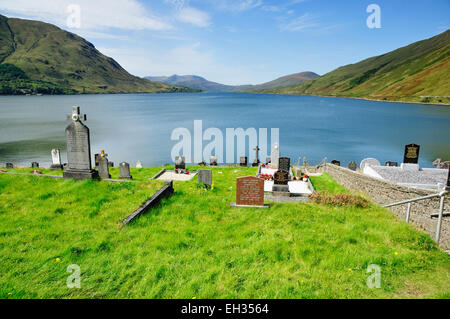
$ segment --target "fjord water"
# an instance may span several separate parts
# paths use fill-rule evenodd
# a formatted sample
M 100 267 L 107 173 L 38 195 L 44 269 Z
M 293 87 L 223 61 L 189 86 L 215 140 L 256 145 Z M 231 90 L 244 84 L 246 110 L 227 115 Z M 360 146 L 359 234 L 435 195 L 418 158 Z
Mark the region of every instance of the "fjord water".
M 420 164 L 425 167 L 432 167 L 431 162 L 437 158 L 450 160 L 450 107 L 414 104 L 390 103 L 349 99 L 302 96 L 264 95 L 229 93 L 200 93 L 196 94 L 138 94 L 104 95 L 42 96 L 0 96 L 0 166 L 9 161 L 17 165 L 27 165 L 36 160 L 44 167 L 51 164 L 51 149 L 59 147 L 62 151 L 62 161 L 66 161 L 65 128 L 69 122 L 65 119 L 74 105 L 81 107 L 81 111 L 89 116 L 86 125 L 90 128 L 92 155 L 103 149 L 109 154 L 109 159 L 117 164 L 125 160 L 133 165 L 139 160 L 147 166 L 171 163 L 171 149 L 178 142 L 171 140 L 172 131 L 177 128 L 188 128 L 193 136 L 194 120 L 203 120 L 203 130 L 213 127 L 221 129 L 225 137 L 226 128 L 268 128 L 270 145 L 270 128 L 280 128 L 281 155 L 290 157 L 294 163 L 298 157 L 306 157 L 309 164 L 317 164 L 326 156 L 329 161 L 336 159 L 346 166 L 350 160 L 359 162 L 365 157 L 374 157 L 383 163 L 387 160 L 401 162 L 403 158 L 404 145 L 414 143 L 421 145 Z M 267 150 L 263 148 L 261 159 L 265 158 Z M 253 151 L 249 155 L 251 161 L 254 157 Z M 210 142 L 204 141 L 203 147 Z

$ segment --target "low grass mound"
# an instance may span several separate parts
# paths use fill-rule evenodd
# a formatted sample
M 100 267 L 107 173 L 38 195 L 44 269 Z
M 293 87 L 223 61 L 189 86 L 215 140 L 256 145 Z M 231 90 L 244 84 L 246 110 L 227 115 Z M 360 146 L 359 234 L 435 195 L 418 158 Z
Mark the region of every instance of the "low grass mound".
M 0 174 L 0 272 L 0 298 L 367 298 L 449 298 L 450 257 L 439 249 L 429 236 L 400 221 L 386 210 L 371 203 L 367 208 L 341 207 L 310 203 L 272 203 L 271 209 L 230 208 L 230 202 L 235 201 L 235 178 L 256 174 L 256 168 L 212 168 L 214 187 L 210 190 L 197 187 L 197 181 L 174 182 L 175 194 L 161 203 L 159 207 L 124 227 L 120 227 L 120 222 L 161 186 L 163 182 L 147 180 L 162 168 L 131 169 L 137 183 L 81 182 L 58 180 L 41 177 Z M 316 188 L 333 193 L 349 193 L 327 175 L 311 178 Z M 66 285 L 68 265 L 78 264 L 81 269 L 81 289 L 69 289 Z M 374 264 L 381 268 L 381 289 L 370 289 L 366 283 L 368 278 L 367 267 Z M 112 170 L 113 178 L 118 176 L 118 168 Z

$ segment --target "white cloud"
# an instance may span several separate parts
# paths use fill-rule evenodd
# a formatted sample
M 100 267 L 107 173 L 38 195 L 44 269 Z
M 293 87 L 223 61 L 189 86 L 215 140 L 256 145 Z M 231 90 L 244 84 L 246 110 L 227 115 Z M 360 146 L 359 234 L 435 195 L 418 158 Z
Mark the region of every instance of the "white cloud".
M 190 7 L 182 7 L 184 8 L 180 8 L 176 16 L 178 20 L 182 22 L 191 24 L 198 27 L 208 27 L 211 23 L 209 14 L 203 11 Z
M 141 30 L 145 29 L 154 30 L 163 30 L 172 29 L 171 25 L 150 13 L 136 0 L 116 0 L 112 1 L 108 0 L 49 0 L 16 0 L 12 1 L 0 1 L 0 7 L 6 14 L 40 20 L 67 27 L 66 22 L 69 16 L 68 7 L 74 4 L 79 6 L 81 10 L 81 29 L 88 29 L 95 30 L 109 28 L 113 28 L 135 30 Z
M 289 31 L 293 32 L 298 31 L 303 31 L 307 29 L 310 29 L 318 27 L 319 25 L 316 21 L 316 19 L 307 13 L 303 15 L 292 20 L 288 22 L 283 23 L 280 27 L 281 30 L 285 31 Z
M 241 12 L 245 11 L 259 7 L 263 4 L 262 0 L 221 0 L 219 1 L 215 0 L 213 1 L 214 5 L 223 10 L 231 11 L 236 12 Z

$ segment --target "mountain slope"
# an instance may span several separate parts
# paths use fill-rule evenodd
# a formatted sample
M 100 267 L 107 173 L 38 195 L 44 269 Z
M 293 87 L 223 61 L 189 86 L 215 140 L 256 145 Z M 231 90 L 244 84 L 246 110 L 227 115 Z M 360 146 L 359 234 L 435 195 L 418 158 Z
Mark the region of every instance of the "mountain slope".
M 0 15 L 0 63 L 13 65 L 23 71 L 28 77 L 32 87 L 41 83 L 49 83 L 61 88 L 66 93 L 98 93 L 163 92 L 184 91 L 187 89 L 161 83 L 156 83 L 131 75 L 114 60 L 101 54 L 93 45 L 77 35 L 63 30 L 53 25 L 37 21 L 8 18 Z M 19 85 L 13 78 L 9 82 L 3 79 L 1 86 Z
M 445 32 L 432 38 L 415 43 L 380 56 L 367 59 L 358 63 L 341 67 L 319 78 L 298 85 L 269 90 L 263 90 L 259 92 L 270 93 L 293 94 L 305 94 L 350 97 L 384 100 L 432 103 L 450 103 L 450 29 Z
M 257 85 L 245 86 L 243 90 L 258 90 L 273 89 L 281 87 L 291 86 L 294 85 L 298 85 L 302 83 L 319 77 L 319 75 L 313 72 L 300 72 L 302 73 L 297 73 L 281 77 L 272 81 L 265 83 Z
M 149 76 L 145 78 L 153 81 L 157 81 L 170 84 L 183 86 L 209 92 L 229 92 L 246 91 L 267 89 L 299 84 L 312 79 L 319 77 L 316 73 L 310 72 L 303 72 L 282 77 L 272 81 L 258 85 L 246 85 L 236 86 L 226 85 L 206 80 L 205 78 L 194 75 L 187 75 L 181 76 L 177 75 L 173 75 L 169 77 L 164 76 L 154 77 Z
M 232 92 L 236 90 L 236 86 L 231 86 L 209 81 L 202 77 L 194 75 L 182 75 L 184 76 L 177 75 L 173 75 L 169 77 L 162 76 L 158 77 L 146 77 L 146 79 L 153 81 L 157 81 L 169 84 L 176 85 L 180 85 L 182 86 L 209 92 Z

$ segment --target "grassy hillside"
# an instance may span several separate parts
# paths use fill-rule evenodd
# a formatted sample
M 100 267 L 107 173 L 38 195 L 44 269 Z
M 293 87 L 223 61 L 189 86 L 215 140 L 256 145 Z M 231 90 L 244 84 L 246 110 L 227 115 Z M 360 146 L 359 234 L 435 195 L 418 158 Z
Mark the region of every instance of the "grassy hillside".
M 255 175 L 257 168 L 213 168 L 214 190 L 198 188 L 196 179 L 189 182 L 174 182 L 175 194 L 154 210 L 122 229 L 119 223 L 162 185 L 160 181 L 148 181 L 160 168 L 155 167 L 131 170 L 138 183 L 82 182 L 0 174 L 0 273 L 0 298 L 269 298 L 450 298 L 450 256 L 439 249 L 429 236 L 398 219 L 388 211 L 372 204 L 367 208 L 329 206 L 299 203 L 273 204 L 270 209 L 230 208 L 230 202 L 235 201 L 235 179 L 240 176 Z M 327 175 L 311 178 L 317 189 L 333 192 L 347 192 Z M 66 282 L 68 276 L 67 267 L 73 263 L 81 267 L 81 289 L 67 289 Z M 381 289 L 370 289 L 366 283 L 369 276 L 367 269 L 371 263 L 381 266 Z M 119 168 L 113 168 L 112 177 L 119 176 Z
M 181 76 L 177 75 L 173 75 L 169 77 L 164 76 L 154 77 L 145 77 L 152 81 L 157 81 L 169 84 L 179 85 L 208 92 L 246 92 L 256 90 L 268 89 L 292 85 L 297 85 L 306 81 L 319 77 L 316 73 L 310 72 L 302 72 L 285 76 L 269 82 L 257 85 L 241 85 L 235 86 L 222 84 L 206 80 L 207 79 L 194 75 L 187 75 Z
M 63 30 L 53 25 L 37 21 L 8 18 L 0 15 L 0 63 L 12 64 L 24 72 L 29 80 L 11 78 L 1 80 L 1 87 L 13 90 L 15 94 L 26 93 L 40 93 L 33 90 L 33 85 L 39 87 L 40 82 L 47 86 L 52 85 L 63 93 L 77 92 L 82 93 L 93 93 L 168 92 L 191 91 L 185 88 L 154 82 L 131 75 L 114 60 L 101 54 L 93 45 L 77 35 Z
M 339 68 L 319 78 L 304 83 L 300 85 L 284 87 L 271 90 L 262 90 L 258 92 L 288 94 L 305 94 L 364 98 L 382 100 L 450 104 L 450 29 L 445 32 L 432 38 L 412 44 L 389 53 Z
M 272 89 L 276 88 L 289 86 L 298 85 L 302 83 L 319 77 L 319 75 L 313 72 L 300 72 L 302 73 L 297 73 L 281 77 L 272 81 L 265 83 L 257 85 L 244 86 L 240 91 L 248 91 Z

